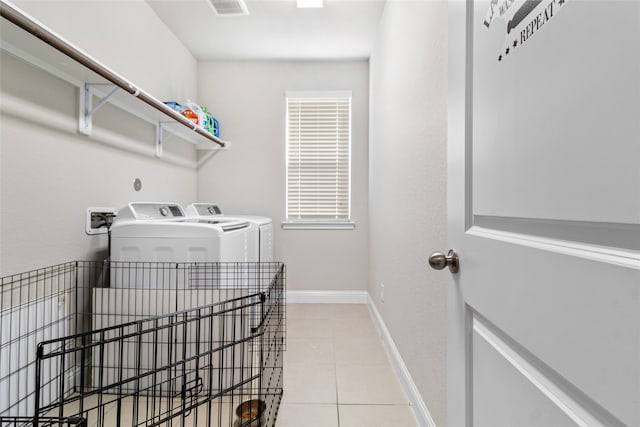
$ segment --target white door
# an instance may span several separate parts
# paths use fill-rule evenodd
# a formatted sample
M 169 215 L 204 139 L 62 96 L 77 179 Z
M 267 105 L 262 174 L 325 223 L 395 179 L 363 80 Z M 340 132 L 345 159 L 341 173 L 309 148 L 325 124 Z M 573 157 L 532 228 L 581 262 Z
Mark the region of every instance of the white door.
M 449 340 L 449 426 L 523 427 L 590 426 L 640 426 L 640 0 L 500 0 L 468 1 L 450 1 L 449 124 L 449 245 L 459 253 L 460 272 L 450 274 L 448 302 Z

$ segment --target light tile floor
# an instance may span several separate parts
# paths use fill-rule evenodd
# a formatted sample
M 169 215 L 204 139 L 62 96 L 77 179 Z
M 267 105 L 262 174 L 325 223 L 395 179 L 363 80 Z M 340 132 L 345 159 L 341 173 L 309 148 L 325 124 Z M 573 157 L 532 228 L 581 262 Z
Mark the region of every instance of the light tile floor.
M 326 304 L 288 304 L 286 313 L 287 327 L 287 346 L 284 355 L 284 394 L 277 419 L 276 427 L 416 427 L 417 423 L 411 407 L 393 371 L 380 338 L 374 326 L 366 305 Z M 208 414 L 216 426 L 237 425 L 228 417 L 233 417 L 233 408 L 238 405 L 222 399 L 210 408 L 202 406 L 184 419 L 178 417 L 172 425 L 198 426 L 206 424 Z M 104 425 L 116 425 L 118 419 L 125 425 L 131 422 L 133 411 L 133 398 L 126 398 L 119 416 L 114 402 L 104 406 Z M 139 397 L 137 418 L 144 419 L 150 406 L 145 397 Z M 166 411 L 170 402 L 165 399 L 154 399 L 155 404 L 161 405 L 149 412 L 155 414 Z M 97 396 L 92 396 L 85 401 L 85 408 L 97 407 Z M 77 414 L 77 403 L 66 405 L 64 413 Z M 98 413 L 92 410 L 89 419 L 89 426 L 96 425 Z M 107 403 L 117 398 L 105 395 Z M 178 411 L 181 407 L 181 400 L 176 404 Z
M 284 359 L 284 395 L 278 416 L 277 427 L 384 427 L 417 426 L 415 416 L 391 366 L 385 349 L 371 319 L 366 305 L 336 304 L 287 304 L 287 348 Z

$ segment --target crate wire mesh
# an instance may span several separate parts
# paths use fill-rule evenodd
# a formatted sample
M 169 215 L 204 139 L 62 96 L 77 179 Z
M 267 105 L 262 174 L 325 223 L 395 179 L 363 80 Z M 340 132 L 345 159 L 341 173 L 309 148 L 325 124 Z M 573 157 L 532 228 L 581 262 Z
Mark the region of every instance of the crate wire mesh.
M 285 340 L 285 269 L 282 263 L 118 263 L 73 262 L 2 279 L 0 359 L 0 425 L 141 425 L 274 426 L 282 395 L 283 379 L 282 363 Z M 254 401 L 244 417 L 240 404 Z

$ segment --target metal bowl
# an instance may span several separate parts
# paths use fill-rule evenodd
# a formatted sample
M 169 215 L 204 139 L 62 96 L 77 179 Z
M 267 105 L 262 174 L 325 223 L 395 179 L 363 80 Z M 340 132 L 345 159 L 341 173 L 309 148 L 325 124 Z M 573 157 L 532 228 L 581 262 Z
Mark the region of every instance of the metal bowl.
M 264 401 L 257 399 L 253 399 L 241 403 L 236 409 L 236 414 L 238 417 L 235 426 L 244 426 L 251 427 L 264 425 L 264 414 L 266 409 L 266 405 Z

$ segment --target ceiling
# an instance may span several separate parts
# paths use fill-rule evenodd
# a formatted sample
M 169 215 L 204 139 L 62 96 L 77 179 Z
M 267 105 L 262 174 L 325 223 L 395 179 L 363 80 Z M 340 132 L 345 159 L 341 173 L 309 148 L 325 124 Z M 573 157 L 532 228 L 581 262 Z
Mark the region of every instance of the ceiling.
M 147 0 L 147 2 L 165 24 L 192 53 L 199 60 L 224 59 L 260 59 L 309 60 L 362 59 L 370 56 L 375 40 L 377 26 L 386 0 L 324 0 L 324 8 L 296 8 L 296 0 L 246 0 L 249 16 L 217 16 L 208 5 L 208 0 Z

